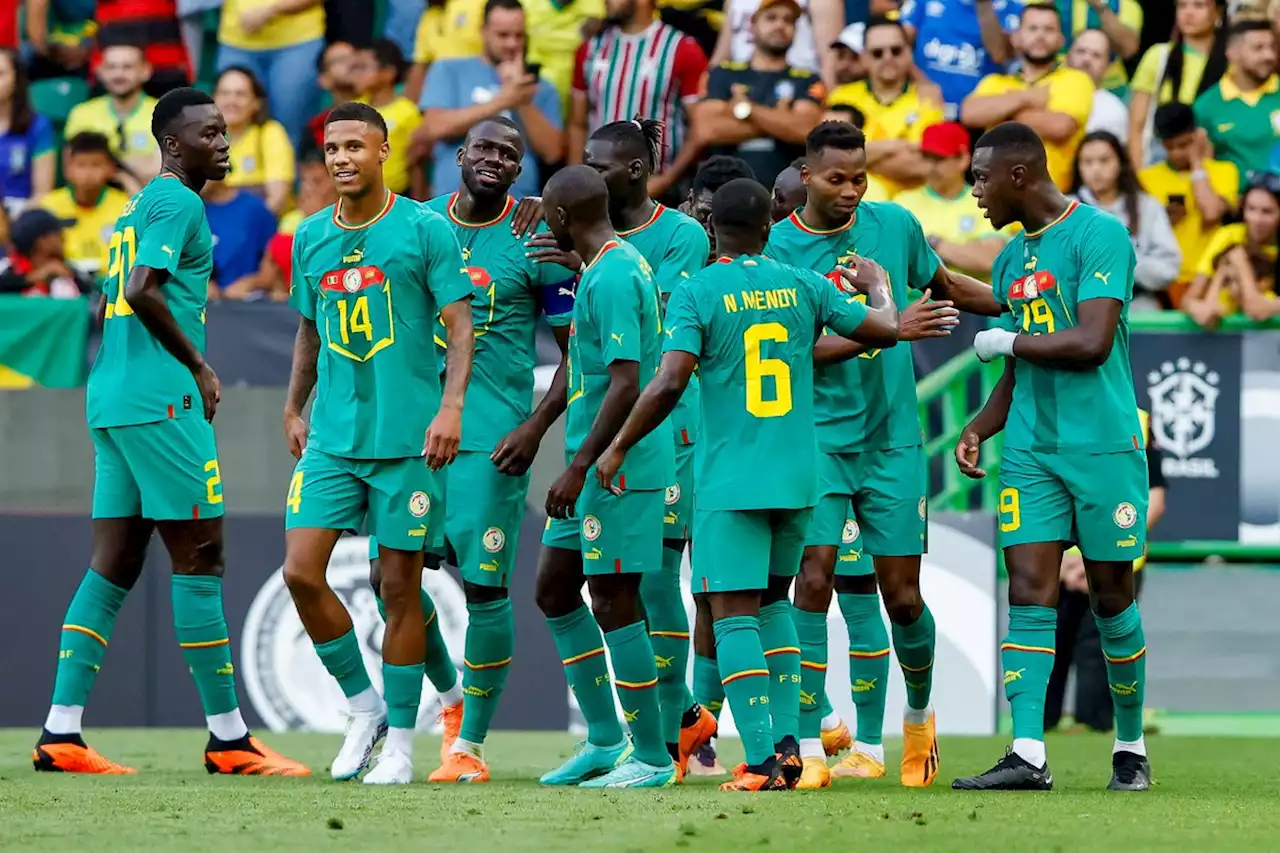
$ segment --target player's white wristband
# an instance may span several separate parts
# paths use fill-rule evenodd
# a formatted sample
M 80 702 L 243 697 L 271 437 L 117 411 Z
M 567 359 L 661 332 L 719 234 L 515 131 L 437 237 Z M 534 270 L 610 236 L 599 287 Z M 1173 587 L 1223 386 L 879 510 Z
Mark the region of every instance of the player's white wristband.
M 981 361 L 985 363 L 990 361 L 999 356 L 1013 357 L 1014 344 L 1018 335 L 1014 332 L 1003 329 L 985 329 L 976 334 L 973 345 L 976 353 Z

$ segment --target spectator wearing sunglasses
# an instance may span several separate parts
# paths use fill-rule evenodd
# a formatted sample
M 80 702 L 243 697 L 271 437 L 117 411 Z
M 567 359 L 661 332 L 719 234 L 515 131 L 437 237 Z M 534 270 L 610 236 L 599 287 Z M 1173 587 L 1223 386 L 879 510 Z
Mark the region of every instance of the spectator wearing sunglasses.
M 134 45 L 117 44 L 101 47 L 101 59 L 95 71 L 107 94 L 83 102 L 71 110 L 64 131 L 65 136 L 69 139 L 83 133 L 101 134 L 108 140 L 112 153 L 121 165 L 121 179 L 129 193 L 135 192 L 158 173 L 160 164 L 160 150 L 149 127 L 156 100 L 144 93 L 144 88 L 151 76 L 151 68 L 145 58 L 142 48 Z
M 902 190 L 921 186 L 931 169 L 919 148 L 925 128 L 944 120 L 940 105 L 922 96 L 913 78 L 913 62 L 906 31 L 900 23 L 882 16 L 869 19 L 865 33 L 865 54 L 869 75 L 866 80 L 839 87 L 830 94 L 829 106 L 853 106 L 863 113 L 868 170 L 884 183 L 891 197 Z

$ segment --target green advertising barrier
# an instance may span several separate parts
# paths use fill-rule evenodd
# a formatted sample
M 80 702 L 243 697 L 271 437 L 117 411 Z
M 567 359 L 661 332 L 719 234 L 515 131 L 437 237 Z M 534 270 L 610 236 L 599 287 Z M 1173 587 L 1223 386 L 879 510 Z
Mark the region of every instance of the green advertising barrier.
M 0 389 L 22 389 L 34 387 L 68 388 L 82 386 L 87 376 L 87 351 L 91 317 L 90 301 L 87 297 L 76 299 L 54 299 L 46 297 L 15 296 L 0 296 Z

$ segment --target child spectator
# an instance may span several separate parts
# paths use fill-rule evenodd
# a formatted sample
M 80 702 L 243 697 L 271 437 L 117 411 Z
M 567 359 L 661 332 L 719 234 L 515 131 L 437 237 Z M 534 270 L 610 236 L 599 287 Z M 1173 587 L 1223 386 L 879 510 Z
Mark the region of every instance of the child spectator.
M 0 192 L 10 217 L 16 217 L 32 199 L 42 197 L 53 189 L 55 170 L 55 147 L 53 127 L 47 118 L 35 113 L 30 102 L 27 77 L 17 52 L 12 50 L 0 50 L 0 129 Z
M 273 214 L 279 215 L 287 205 L 295 175 L 294 151 L 284 127 L 269 117 L 266 92 L 259 81 L 248 68 L 232 67 L 221 71 L 214 92 L 214 100 L 226 121 L 231 142 L 230 155 L 233 169 L 224 182 L 261 197 Z
M 422 122 L 422 116 L 416 104 L 407 98 L 396 93 L 396 87 L 401 82 L 405 68 L 404 58 L 399 48 L 393 41 L 382 39 L 357 51 L 352 67 L 352 78 L 361 100 L 375 107 L 386 121 L 390 153 L 383 167 L 384 182 L 391 192 L 404 194 L 410 187 L 410 162 L 407 155 L 412 134 Z
M 64 251 L 63 226 L 56 216 L 46 210 L 34 208 L 17 217 L 10 227 L 10 237 L 13 250 L 9 257 L 0 262 L 0 294 L 19 294 L 29 296 L 45 296 L 62 299 L 75 298 L 88 293 L 94 288 L 89 278 L 76 273 L 66 261 Z
M 284 301 L 288 298 L 291 269 L 293 236 L 296 229 L 303 219 L 334 204 L 337 197 L 322 155 L 317 151 L 303 157 L 298 168 L 300 176 L 297 209 L 285 215 L 281 220 L 277 233 L 271 238 L 259 269 L 258 280 L 260 290 L 268 294 L 273 301 Z
M 246 299 L 255 297 L 258 290 L 257 274 L 261 258 L 276 228 L 276 220 L 262 200 L 223 181 L 210 181 L 202 192 L 209 224 L 214 240 L 214 273 L 209 290 L 209 298 Z
M 1275 281 L 1277 250 L 1277 231 L 1280 227 L 1280 176 L 1266 175 L 1249 186 L 1243 198 L 1243 222 L 1222 227 L 1214 235 L 1199 261 L 1196 278 L 1183 302 L 1183 308 L 1200 326 L 1215 328 L 1224 317 L 1241 311 L 1252 320 L 1262 321 L 1280 314 L 1280 302 L 1275 301 Z
M 68 185 L 53 191 L 40 200 L 39 205 L 60 219 L 65 227 L 64 238 L 66 258 L 70 264 L 82 273 L 97 276 L 106 270 L 108 247 L 115 222 L 123 212 L 128 200 L 128 194 L 108 184 L 118 169 L 107 138 L 100 133 L 82 132 L 68 140 L 65 150 L 65 178 Z

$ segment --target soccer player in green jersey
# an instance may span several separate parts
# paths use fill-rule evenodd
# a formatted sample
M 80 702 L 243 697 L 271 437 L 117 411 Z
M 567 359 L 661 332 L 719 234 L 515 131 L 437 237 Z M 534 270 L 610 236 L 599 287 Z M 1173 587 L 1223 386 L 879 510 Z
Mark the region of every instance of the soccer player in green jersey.
M 794 161 L 776 177 L 773 187 L 773 203 L 772 218 L 775 223 L 787 218 L 798 208 L 804 205 L 807 199 L 807 189 L 803 178 L 802 171 L 805 161 L 801 156 Z
M 153 532 L 158 532 L 172 560 L 172 600 L 177 637 L 200 696 L 210 734 L 204 761 L 210 773 L 304 776 L 308 769 L 273 752 L 250 735 L 238 707 L 228 630 L 222 606 L 223 546 L 223 496 L 212 421 L 219 401 L 219 381 L 205 359 L 204 311 L 214 244 L 199 193 L 207 181 L 224 179 L 230 168 L 226 123 L 210 98 L 197 90 L 181 87 L 168 93 L 156 103 L 150 126 L 162 152 L 161 173 L 130 199 L 111 236 L 109 265 L 103 284 L 103 334 L 86 389 L 86 412 L 95 450 L 92 564 L 71 601 L 63 623 L 51 710 L 32 757 L 36 770 L 112 774 L 135 773 L 88 748 L 82 737 L 82 714 L 124 600 L 140 576 Z
M 893 646 L 907 686 L 901 778 L 905 786 L 927 786 L 935 779 L 938 763 L 936 729 L 930 699 L 935 641 L 934 620 L 920 593 L 919 574 L 927 536 L 927 469 L 917 405 L 911 348 L 869 349 L 834 336 L 823 336 L 817 344 L 815 389 L 822 497 L 813 514 L 808 543 L 796 587 L 794 616 L 803 656 L 801 747 L 806 762 L 801 788 L 825 787 L 831 780 L 820 735 L 827 652 L 827 615 L 834 590 L 850 633 L 851 689 L 859 714 L 854 749 L 836 771 L 854 777 L 884 776 L 881 734 L 888 668 L 889 638 L 880 617 L 877 587 L 893 627 Z M 867 173 L 863 132 L 845 122 L 823 122 L 808 135 L 802 176 L 807 188 L 807 203 L 772 228 L 766 254 L 794 265 L 827 272 L 863 253 L 885 269 L 898 307 L 907 313 L 909 287 L 926 293 L 912 308 L 927 317 L 948 309 L 927 301 L 932 292 L 971 312 L 997 316 L 1000 310 L 988 286 L 946 270 L 930 247 L 916 218 L 894 203 L 862 203 Z M 946 328 L 931 328 L 924 336 L 946 335 Z M 901 332 L 903 341 L 917 338 L 915 329 Z M 863 543 L 873 560 L 862 557 Z
M 433 782 L 486 782 L 490 776 L 481 750 L 504 685 L 514 649 L 514 623 L 508 589 L 515 562 L 529 481 L 529 469 L 543 436 L 565 408 L 564 361 L 539 407 L 531 413 L 536 321 L 545 314 L 564 354 L 568 348 L 575 273 L 555 264 L 537 264 L 527 254 L 523 237 L 514 233 L 511 221 L 517 206 L 508 193 L 519 173 L 526 145 L 516 124 L 496 116 L 471 127 L 458 154 L 462 184 L 457 192 L 435 198 L 425 206 L 446 217 L 459 242 L 477 296 L 473 301 L 475 351 L 458 457 L 447 471 L 446 501 L 445 536 L 455 552 L 467 602 L 468 615 L 463 678 L 464 708 L 460 733 L 442 764 L 428 779 Z
M 1043 740 L 1045 695 L 1054 661 L 1059 570 L 1065 546 L 1076 542 L 1081 550 L 1115 708 L 1116 730 L 1109 790 L 1137 791 L 1151 786 L 1143 732 L 1146 645 L 1134 591 L 1133 560 L 1144 553 L 1148 488 L 1144 438 L 1134 394 L 1129 355 L 1128 305 L 1133 296 L 1135 256 L 1127 229 L 1112 216 L 1064 197 L 1047 174 L 1045 146 L 1033 129 L 1008 122 L 987 132 L 978 142 L 974 156 L 975 196 L 996 229 L 1018 221 L 1024 228 L 997 257 L 992 275 L 997 296 L 1011 311 L 998 328 L 980 331 L 973 344 L 982 361 L 1004 356 L 1004 372 L 983 409 L 965 429 L 956 449 L 957 464 L 968 477 L 985 476 L 978 466 L 981 442 L 1003 431 L 1004 447 L 999 476 L 998 528 L 1009 578 L 1009 630 L 1000 648 L 1005 690 L 1013 715 L 1013 747 L 994 767 L 980 775 L 954 780 L 953 788 L 975 790 L 1048 790 L 1053 786 Z
M 788 592 L 799 565 L 812 508 L 817 500 L 817 446 L 814 434 L 813 354 L 815 341 L 823 327 L 873 346 L 895 346 L 899 314 L 881 270 L 862 258 L 850 279 L 868 290 L 870 308 L 812 271 L 793 268 L 761 255 L 771 226 L 769 193 L 754 180 L 731 181 L 714 196 L 712 218 L 720 259 L 672 294 L 665 323 L 665 350 L 658 375 L 650 382 L 596 469 L 600 486 L 609 489 L 633 449 L 658 427 L 676 404 L 696 366 L 705 374 L 701 411 L 706 437 L 698 462 L 693 581 L 712 609 L 719 673 L 743 741 L 746 759 L 722 790 L 751 791 L 793 787 L 798 779 L 799 651 L 791 628 L 789 646 L 778 631 L 779 614 L 790 629 Z M 776 659 L 791 658 L 785 672 Z
M 412 746 L 424 671 L 426 632 L 420 592 L 424 545 L 443 521 L 436 473 L 457 456 L 465 391 L 470 374 L 473 345 L 471 302 L 474 289 L 464 267 L 458 242 L 443 217 L 385 189 L 381 168 L 389 153 L 386 124 L 377 110 L 365 104 L 347 103 L 335 107 L 326 117 L 324 152 L 340 201 L 306 219 L 295 234 L 291 300 L 301 314 L 283 423 L 289 450 L 299 459 L 286 494 L 284 579 L 320 659 L 348 697 L 353 719 L 331 772 L 337 778 L 351 778 L 367 765 L 374 744 L 385 730 L 386 740 L 375 767 L 363 779 L 368 784 L 400 784 L 412 781 Z M 385 703 L 370 684 L 349 614 L 328 584 L 325 575 L 331 551 L 342 531 L 358 528 L 367 515 L 380 544 L 381 596 L 387 614 L 382 650 Z M 446 382 L 442 393 L 430 333 L 439 315 L 448 333 Z M 314 387 L 317 391 L 309 429 L 301 413 Z
M 664 430 L 637 448 L 630 465 L 618 475 L 619 495 L 596 487 L 592 473 L 593 464 L 624 421 L 644 382 L 657 371 L 662 342 L 661 303 L 657 283 L 646 261 L 636 249 L 619 238 L 610 222 L 606 184 L 590 166 L 571 166 L 557 173 L 548 183 L 543 200 L 547 221 L 560 246 L 589 259 L 578 283 L 570 335 L 566 436 L 566 469 L 550 487 L 546 501 L 548 519 L 538 571 L 536 596 L 588 725 L 587 743 L 561 766 L 540 777 L 544 784 L 596 787 L 660 787 L 676 782 L 676 768 L 665 742 L 657 692 L 658 671 L 648 629 L 639 608 L 642 578 L 662 570 L 664 494 L 675 476 L 671 435 Z M 603 645 L 608 644 L 617 693 L 634 741 L 634 754 L 616 718 Z M 591 596 L 591 611 L 585 607 L 580 593 L 585 578 Z

